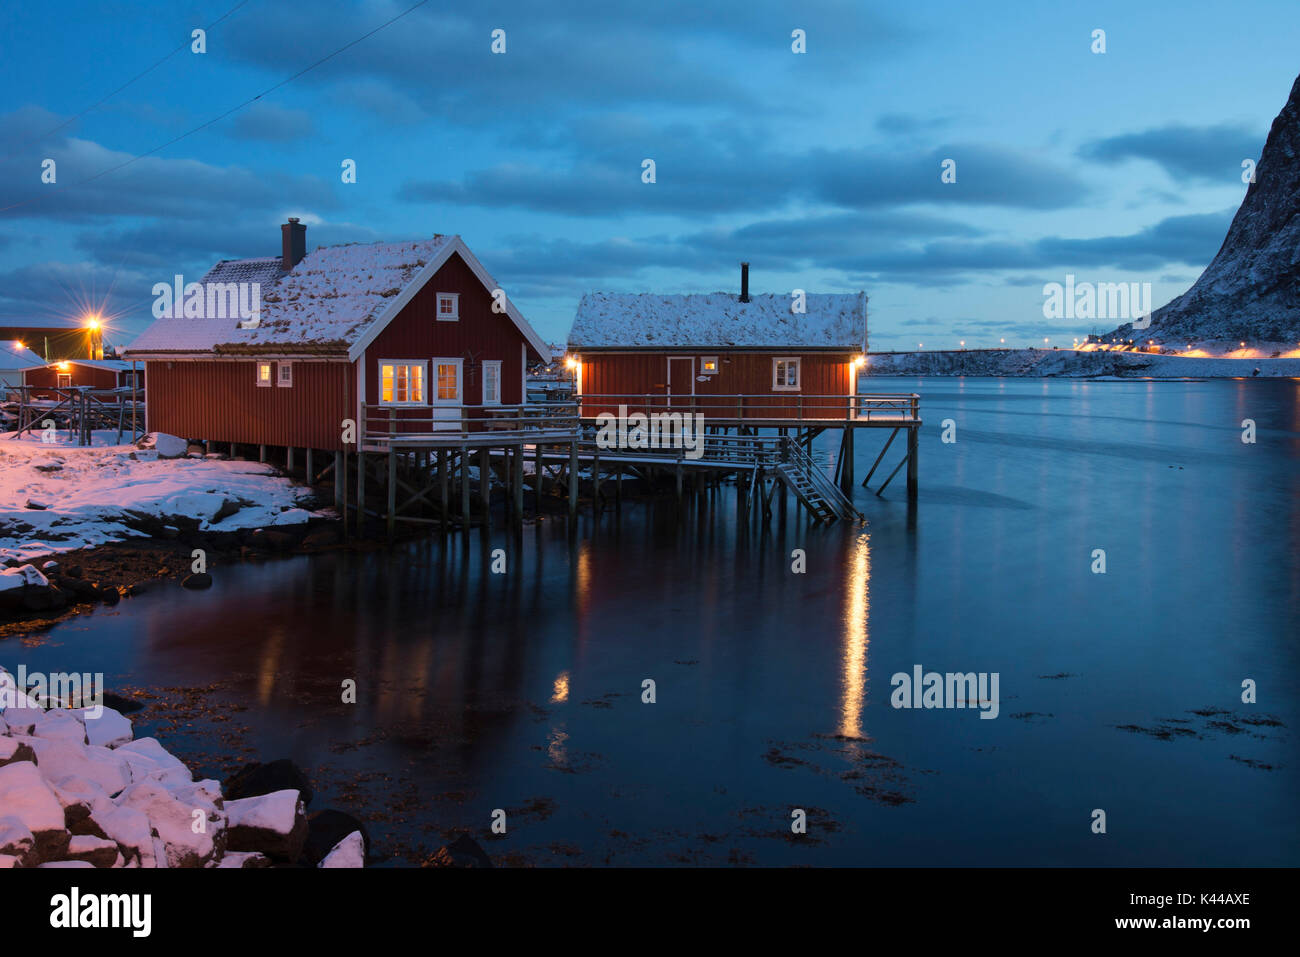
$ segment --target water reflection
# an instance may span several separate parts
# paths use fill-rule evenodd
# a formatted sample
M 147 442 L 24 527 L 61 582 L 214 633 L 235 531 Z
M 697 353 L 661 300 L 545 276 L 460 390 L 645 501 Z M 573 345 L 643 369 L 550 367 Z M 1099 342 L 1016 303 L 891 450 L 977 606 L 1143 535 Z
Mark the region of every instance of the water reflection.
M 864 532 L 856 536 L 847 554 L 848 573 L 845 588 L 844 633 L 841 718 L 839 733 L 847 737 L 863 737 L 862 712 L 866 702 L 866 680 L 870 599 L 869 592 L 871 563 L 869 535 Z

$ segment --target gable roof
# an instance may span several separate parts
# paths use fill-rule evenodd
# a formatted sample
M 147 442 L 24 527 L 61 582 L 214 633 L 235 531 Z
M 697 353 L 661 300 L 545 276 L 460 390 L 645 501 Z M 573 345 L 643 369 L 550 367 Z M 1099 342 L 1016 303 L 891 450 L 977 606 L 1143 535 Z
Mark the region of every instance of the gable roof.
M 459 236 L 436 235 L 430 239 L 412 242 L 360 244 L 320 247 L 303 258 L 290 272 L 282 271 L 280 258 L 221 261 L 203 277 L 202 283 L 253 282 L 260 283 L 261 319 L 255 328 L 239 328 L 239 318 L 185 318 L 181 316 L 159 318 L 124 351 L 127 356 L 199 354 L 345 355 L 353 361 L 454 253 L 459 254 L 489 291 L 497 286 Z M 520 313 L 507 301 L 507 313 L 533 348 L 541 351 L 545 346 Z
M 866 350 L 866 319 L 867 295 L 863 292 L 852 294 L 806 294 L 806 313 L 793 313 L 790 295 L 756 295 L 743 304 L 733 293 L 678 295 L 591 293 L 582 297 L 568 338 L 571 349 L 726 348 Z
M 131 371 L 132 363 L 126 360 L 110 359 L 93 360 L 89 359 L 65 359 L 46 361 L 37 357 L 37 362 L 28 368 L 54 368 L 72 364 L 116 372 Z
M 0 369 L 9 370 L 15 370 L 24 369 L 39 365 L 43 365 L 45 361 L 41 356 L 25 346 L 17 340 L 0 340 Z

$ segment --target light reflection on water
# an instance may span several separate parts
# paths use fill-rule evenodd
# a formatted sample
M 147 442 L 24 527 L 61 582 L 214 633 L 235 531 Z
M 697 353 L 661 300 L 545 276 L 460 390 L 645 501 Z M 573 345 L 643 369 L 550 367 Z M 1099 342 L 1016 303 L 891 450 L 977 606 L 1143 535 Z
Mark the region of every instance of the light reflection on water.
M 234 706 L 259 757 L 289 756 L 315 773 L 323 805 L 340 802 L 353 775 L 381 775 L 361 796 L 378 809 L 409 784 L 421 809 L 373 822 L 389 841 L 438 845 L 423 826 L 486 828 L 491 810 L 553 801 L 553 812 L 517 820 L 493 851 L 551 864 L 555 842 L 578 849 L 566 862 L 828 864 L 1300 864 L 1294 814 L 1298 780 L 1291 737 L 1300 720 L 1293 678 L 1300 666 L 1300 390 L 1294 381 L 1160 383 L 969 380 L 879 381 L 871 389 L 922 393 L 921 503 L 911 512 L 894 485 L 883 499 L 857 489 L 867 527 L 809 528 L 793 508 L 785 524 L 741 524 L 731 493 L 708 493 L 678 514 L 668 499 L 583 518 L 575 536 L 556 518 L 522 532 L 423 540 L 397 548 L 215 569 L 211 591 L 152 593 L 57 627 L 37 646 L 4 642 L 0 662 L 45 670 L 102 670 L 131 685 L 208 687 Z M 921 663 L 927 670 L 1001 673 L 1001 716 L 989 722 L 968 711 L 902 711 L 889 707 L 889 676 Z M 1246 714 L 1237 696 L 1246 676 L 1262 688 L 1258 710 L 1283 722 L 1224 731 L 1195 710 Z M 167 743 L 201 761 L 229 746 L 226 738 L 163 733 Z M 791 807 L 816 808 L 808 843 L 787 841 Z M 886 433 L 857 440 L 857 475 L 864 476 Z M 1100 841 L 1087 828 L 1091 808 L 1106 807 L 1115 834 Z M 506 548 L 509 573 L 491 574 L 491 549 Z M 1258 422 L 1258 444 L 1241 443 L 1241 419 Z M 1091 553 L 1106 548 L 1108 574 L 1090 574 Z M 939 443 L 942 419 L 955 419 L 958 442 Z M 356 680 L 357 704 L 340 704 L 340 683 Z M 806 550 L 807 574 L 791 574 L 792 549 Z M 641 703 L 643 680 L 656 681 L 656 703 Z M 1176 725 L 1195 734 L 1158 737 Z

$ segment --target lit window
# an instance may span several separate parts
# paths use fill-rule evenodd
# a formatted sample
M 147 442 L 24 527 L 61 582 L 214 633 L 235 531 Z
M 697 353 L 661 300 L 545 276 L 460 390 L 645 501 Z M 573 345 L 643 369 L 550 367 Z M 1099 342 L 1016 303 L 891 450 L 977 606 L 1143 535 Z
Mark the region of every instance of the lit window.
M 292 365 L 289 363 L 282 362 L 278 364 L 278 370 L 277 385 L 281 387 L 292 387 L 293 383 L 293 378 Z
M 437 293 L 437 320 L 442 321 L 454 321 L 459 319 L 458 306 L 458 294 L 450 293 Z
M 437 372 L 437 400 L 442 401 L 458 401 L 460 397 L 459 377 L 460 365 L 459 361 L 439 361 L 436 366 Z
M 483 382 L 483 396 L 482 400 L 484 405 L 499 405 L 501 401 L 500 391 L 501 381 L 501 360 L 484 361 L 483 366 L 484 377 Z
M 715 374 L 718 370 L 718 361 L 717 357 L 703 357 L 701 360 L 701 372 L 704 374 Z
M 380 402 L 384 405 L 398 405 L 421 404 L 425 403 L 425 377 L 426 367 L 424 363 L 394 362 L 385 361 L 380 363 Z
M 796 358 L 777 358 L 773 360 L 773 390 L 796 391 L 800 388 L 800 360 Z
M 257 385 L 260 387 L 268 387 L 272 385 L 272 369 L 273 363 L 267 362 L 259 362 L 257 365 Z

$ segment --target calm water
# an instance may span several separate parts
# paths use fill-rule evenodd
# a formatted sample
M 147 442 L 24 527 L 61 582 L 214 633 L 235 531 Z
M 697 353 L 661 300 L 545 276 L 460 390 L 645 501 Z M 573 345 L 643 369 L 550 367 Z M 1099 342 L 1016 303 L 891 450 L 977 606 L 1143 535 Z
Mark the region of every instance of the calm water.
M 212 774 L 234 753 L 296 759 L 322 786 L 315 805 L 362 808 L 392 864 L 421 859 L 453 828 L 470 827 L 496 859 L 533 864 L 1300 864 L 1296 809 L 1300 590 L 1300 381 L 1119 382 L 883 379 L 872 388 L 923 394 L 920 507 L 908 514 L 901 474 L 883 500 L 859 488 L 866 527 L 810 530 L 792 508 L 786 525 L 743 527 L 727 494 L 680 517 L 668 503 L 628 505 L 568 535 L 560 518 L 512 535 L 424 541 L 396 549 L 219 568 L 211 592 L 152 594 L 59 626 L 40 644 L 5 641 L 0 660 L 43 670 L 102 670 L 119 684 L 154 690 L 199 687 L 208 713 L 149 728 Z M 889 676 L 919 664 L 927 670 L 1000 673 L 1000 717 L 985 721 L 973 710 L 894 710 Z M 885 433 L 858 439 L 858 477 L 864 476 Z M 486 831 L 494 808 L 508 811 L 509 834 L 492 840 Z M 790 836 L 791 808 L 809 812 L 809 834 Z M 489 573 L 490 549 L 507 550 L 508 574 Z M 359 703 L 339 703 L 340 682 L 358 681 Z M 1258 683 L 1258 705 L 1240 703 L 1242 680 Z M 790 572 L 791 549 L 807 551 L 807 574 Z M 1106 810 L 1107 834 L 1090 833 L 1092 809 Z M 1242 444 L 1242 419 L 1258 423 L 1258 443 Z M 1107 574 L 1090 572 L 1094 548 L 1106 549 Z M 956 422 L 956 444 L 940 443 L 941 420 Z M 643 680 L 656 681 L 656 704 L 641 703 Z

